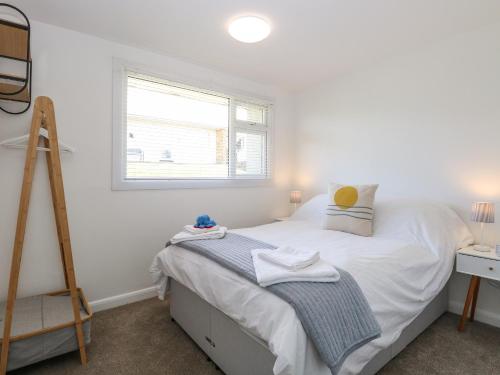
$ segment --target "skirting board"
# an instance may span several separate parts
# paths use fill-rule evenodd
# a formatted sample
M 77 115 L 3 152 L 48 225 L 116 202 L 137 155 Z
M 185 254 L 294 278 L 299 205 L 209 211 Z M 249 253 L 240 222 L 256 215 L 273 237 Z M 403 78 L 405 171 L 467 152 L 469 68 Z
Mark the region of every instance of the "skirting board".
M 95 312 L 101 311 L 140 301 L 147 299 L 157 297 L 157 290 L 155 286 L 110 297 L 90 302 L 90 304 Z M 476 309 L 476 320 L 488 324 L 498 327 L 500 327 L 500 315 L 481 309 Z M 460 315 L 462 314 L 463 306 L 463 301 L 450 301 L 449 304 L 448 311 Z
M 484 323 L 497 327 L 500 327 L 500 315 L 489 311 L 477 308 L 475 315 L 475 320 Z M 464 303 L 463 301 L 449 301 L 448 311 L 460 315 L 462 315 Z
M 143 289 L 126 293 L 105 298 L 94 301 L 92 301 L 89 303 L 94 311 L 95 312 L 106 310 L 147 299 L 152 298 L 157 296 L 157 289 L 155 286 Z

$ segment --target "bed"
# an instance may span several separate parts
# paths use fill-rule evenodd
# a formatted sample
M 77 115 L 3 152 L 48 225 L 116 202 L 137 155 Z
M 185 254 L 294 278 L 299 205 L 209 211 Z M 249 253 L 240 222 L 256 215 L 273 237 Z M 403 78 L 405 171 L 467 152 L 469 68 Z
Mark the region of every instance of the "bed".
M 236 230 L 232 232 L 275 245 L 310 246 L 320 251 L 323 259 L 349 272 L 358 283 L 382 329 L 381 336 L 358 349 L 348 356 L 340 370 L 340 374 L 374 374 L 446 310 L 448 304 L 447 283 L 452 271 L 455 251 L 471 243 L 473 238 L 463 221 L 449 208 L 438 203 L 407 201 L 386 201 L 376 205 L 375 232 L 374 237 L 363 237 L 341 232 L 321 229 L 320 220 L 327 196 L 321 194 L 308 202 L 287 221 Z M 226 374 L 311 374 L 326 375 L 331 373 L 315 351 L 292 307 L 276 296 L 205 257 L 176 246 L 168 246 L 155 257 L 151 270 L 161 298 L 171 289 L 170 303 L 172 316 Z

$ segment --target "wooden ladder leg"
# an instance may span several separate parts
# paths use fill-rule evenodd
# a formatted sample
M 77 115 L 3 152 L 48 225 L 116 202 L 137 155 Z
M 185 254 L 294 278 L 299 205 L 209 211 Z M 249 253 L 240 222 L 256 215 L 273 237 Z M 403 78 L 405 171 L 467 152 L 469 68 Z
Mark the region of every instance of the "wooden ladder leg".
M 11 264 L 11 268 L 8 293 L 5 316 L 2 345 L 0 360 L 0 375 L 5 375 L 7 370 L 10 339 L 13 318 L 13 314 L 17 293 L 22 255 L 22 251 L 24 242 L 27 218 L 33 181 L 33 177 L 37 158 L 37 147 L 39 140 L 39 134 L 42 118 L 40 110 L 37 102 L 34 109 L 25 163 L 23 181 L 19 206 L 19 210 Z
M 87 358 L 84 339 L 82 322 L 80 312 L 80 299 L 76 284 L 76 279 L 73 260 L 65 199 L 57 135 L 55 116 L 53 104 L 49 98 L 45 97 L 40 98 L 43 104 L 44 123 L 49 135 L 48 145 L 50 150 L 47 155 L 47 164 L 48 166 L 56 220 L 56 225 L 58 222 L 58 234 L 63 256 L 63 265 L 70 292 L 74 316 L 77 338 L 80 354 L 80 358 L 83 365 L 87 365 Z
M 52 199 L 53 207 L 55 217 L 58 241 L 60 252 L 61 262 L 63 267 L 63 271 L 66 289 L 69 289 L 69 284 L 67 271 L 66 262 L 64 254 L 64 248 L 62 240 L 61 226 L 60 219 L 60 215 L 56 214 L 57 210 L 57 204 L 56 206 L 57 198 L 55 193 L 54 184 L 54 176 L 53 169 L 51 166 L 53 162 L 51 153 L 47 151 L 46 158 L 47 166 Z M 49 140 L 44 137 L 44 146 L 50 150 Z

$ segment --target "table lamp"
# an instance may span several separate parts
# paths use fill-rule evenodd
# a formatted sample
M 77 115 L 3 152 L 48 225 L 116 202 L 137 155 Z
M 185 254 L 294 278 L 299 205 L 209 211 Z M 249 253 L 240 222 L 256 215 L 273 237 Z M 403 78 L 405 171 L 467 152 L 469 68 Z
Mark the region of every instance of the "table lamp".
M 493 203 L 489 202 L 475 202 L 472 206 L 471 221 L 481 223 L 481 230 L 480 241 L 479 245 L 475 245 L 474 250 L 486 252 L 491 250 L 491 248 L 487 246 L 483 245 L 484 225 L 486 223 L 494 223 L 494 218 L 495 208 Z
M 297 208 L 297 205 L 301 203 L 302 195 L 301 196 L 301 191 L 297 190 L 295 190 L 290 192 L 290 203 L 294 204 L 294 212 Z

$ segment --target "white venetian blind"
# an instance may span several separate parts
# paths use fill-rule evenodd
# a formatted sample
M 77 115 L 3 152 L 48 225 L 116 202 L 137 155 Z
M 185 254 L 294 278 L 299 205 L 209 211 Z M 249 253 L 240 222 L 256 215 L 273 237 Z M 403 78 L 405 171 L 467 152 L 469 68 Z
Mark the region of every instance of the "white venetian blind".
M 267 124 L 267 116 L 268 108 L 263 105 L 237 102 L 235 105 L 235 119 L 234 123 L 235 139 L 235 162 L 236 166 L 235 171 L 236 176 L 242 178 L 253 178 L 251 177 L 263 178 L 268 177 L 270 168 L 268 153 L 268 141 L 269 130 Z
M 266 132 L 251 132 L 243 130 L 236 130 L 236 174 L 244 176 L 265 176 L 267 171 L 266 148 L 267 147 L 266 140 Z
M 270 177 L 268 106 L 251 103 L 213 92 L 173 83 L 141 74 L 128 72 L 126 78 L 126 108 L 124 130 L 126 150 L 126 157 L 124 169 L 126 180 L 180 180 L 203 179 L 265 179 Z
M 236 120 L 240 121 L 244 121 L 249 123 L 260 124 L 265 124 L 266 108 L 263 106 L 246 103 L 244 104 L 236 104 Z
M 128 75 L 127 86 L 127 154 L 126 177 L 130 179 L 163 179 L 220 178 L 227 178 L 229 174 L 228 146 L 229 116 L 229 99 L 224 97 L 171 85 L 147 77 Z

